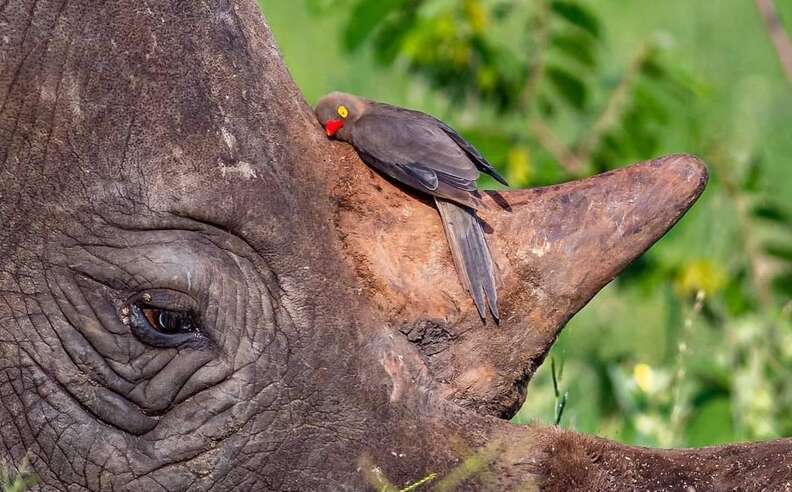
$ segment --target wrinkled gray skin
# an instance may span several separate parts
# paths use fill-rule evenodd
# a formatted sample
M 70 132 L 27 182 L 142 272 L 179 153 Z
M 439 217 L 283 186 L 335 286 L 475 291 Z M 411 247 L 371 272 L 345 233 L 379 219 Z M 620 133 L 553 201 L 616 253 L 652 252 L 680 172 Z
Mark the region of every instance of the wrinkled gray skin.
M 606 269 L 575 284 L 581 294 L 566 298 L 553 318 L 524 313 L 514 294 L 507 300 L 500 332 L 481 334 L 468 326 L 478 318 L 472 305 L 464 304 L 445 318 L 422 319 L 423 307 L 392 313 L 385 295 L 371 296 L 347 257 L 350 227 L 341 214 L 367 210 L 347 193 L 346 178 L 366 171 L 364 165 L 327 140 L 287 74 L 254 2 L 87 1 L 9 0 L 0 4 L 0 458 L 16 464 L 28 457 L 44 490 L 357 490 L 365 487 L 374 463 L 397 484 L 453 468 L 463 456 L 489 442 L 503 445 L 487 479 L 495 491 L 531 484 L 555 491 L 576 487 L 603 491 L 625 482 L 659 490 L 684 482 L 715 489 L 721 477 L 780 484 L 788 475 L 789 442 L 691 452 L 653 452 L 538 427 L 513 427 L 493 415 L 506 416 L 523 397 L 523 384 L 548 350 L 564 321 L 615 273 L 670 227 L 701 191 L 705 174 L 701 165 L 687 156 L 658 162 L 597 181 L 666 192 L 641 213 L 652 218 L 622 233 L 641 239 Z M 138 308 L 191 313 L 198 332 L 166 337 L 147 331 Z M 494 350 L 460 352 L 484 361 L 465 372 L 456 356 L 436 359 L 423 351 L 431 333 L 446 342 L 492 340 Z M 373 184 L 402 211 L 425 216 L 428 230 L 441 241 L 442 230 L 420 203 L 382 180 Z M 530 196 L 561 207 L 583 203 L 578 193 L 594 193 L 591 182 L 538 192 Z M 486 369 L 487 378 L 459 393 L 457 380 L 440 374 L 472 378 Z M 448 285 L 456 285 L 452 267 L 447 257 L 436 270 Z M 505 278 L 512 287 L 536 271 L 523 269 Z M 684 188 L 678 201 L 663 183 L 666 177 Z M 529 334 L 506 344 L 500 339 L 518 331 Z M 519 347 L 513 358 L 502 354 L 505 346 Z M 590 201 L 593 210 L 621 210 Z M 503 244 L 499 242 L 499 255 L 516 255 Z M 463 487 L 481 489 L 476 478 Z
M 355 318 L 340 320 L 321 306 L 343 302 L 353 314 L 357 309 L 332 248 L 327 204 L 317 199 L 316 176 L 291 156 L 320 159 L 302 132 L 311 114 L 288 79 L 254 4 L 173 5 L 169 2 L 75 2 L 63 4 L 14 0 L 0 4 L 0 33 L 10 40 L 0 45 L 0 197 L 0 455 L 19 463 L 27 453 L 45 486 L 102 489 L 154 490 L 223 488 L 300 489 L 359 483 L 358 473 L 348 466 L 363 442 L 383 440 L 386 431 L 365 424 L 364 416 L 380 411 L 387 420 L 387 387 L 367 387 L 371 400 L 362 400 L 353 354 L 370 341 L 358 337 Z M 192 304 L 207 344 L 158 349 L 139 340 L 123 322 L 123 309 L 146 292 L 160 297 L 161 307 L 180 310 Z M 294 221 L 298 216 L 317 217 L 313 222 Z M 261 64 L 262 72 L 247 70 L 251 64 Z M 312 326 L 328 327 L 320 335 Z M 257 32 L 244 25 L 255 21 Z

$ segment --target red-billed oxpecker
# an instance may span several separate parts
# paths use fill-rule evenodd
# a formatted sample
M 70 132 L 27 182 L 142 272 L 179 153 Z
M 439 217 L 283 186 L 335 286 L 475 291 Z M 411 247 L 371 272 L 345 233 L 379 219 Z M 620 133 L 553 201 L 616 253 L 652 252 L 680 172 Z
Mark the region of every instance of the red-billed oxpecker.
M 471 295 L 482 319 L 486 318 L 486 304 L 495 319 L 499 319 L 497 301 L 495 268 L 476 209 L 484 207 L 475 185 L 481 170 L 507 186 L 507 183 L 476 149 L 446 124 L 430 115 L 385 104 L 334 91 L 318 102 L 315 112 L 327 135 L 349 143 L 355 148 L 363 161 L 382 173 L 410 187 L 433 196 L 438 207 L 459 277 Z

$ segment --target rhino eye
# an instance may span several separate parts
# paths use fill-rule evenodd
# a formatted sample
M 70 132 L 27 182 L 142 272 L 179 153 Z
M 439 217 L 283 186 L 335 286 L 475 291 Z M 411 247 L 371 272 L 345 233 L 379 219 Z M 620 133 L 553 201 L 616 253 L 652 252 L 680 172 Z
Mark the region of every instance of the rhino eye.
M 149 291 L 138 296 L 134 296 L 122 310 L 122 322 L 129 326 L 133 335 L 144 344 L 159 348 L 174 348 L 186 346 L 199 349 L 207 347 L 211 345 L 209 337 L 202 332 L 195 316 L 195 303 L 183 294 L 165 290 L 161 291 Z
M 177 312 L 155 308 L 144 308 L 141 309 L 144 316 L 152 328 L 157 331 L 164 334 L 172 334 L 187 333 L 196 331 L 192 317 L 189 313 Z

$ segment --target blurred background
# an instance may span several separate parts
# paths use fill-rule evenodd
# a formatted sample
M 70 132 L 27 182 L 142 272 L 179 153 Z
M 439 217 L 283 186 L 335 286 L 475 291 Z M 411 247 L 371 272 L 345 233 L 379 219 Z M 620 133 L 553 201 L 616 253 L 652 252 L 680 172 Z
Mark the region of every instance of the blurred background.
M 702 198 L 676 227 L 589 304 L 569 324 L 530 386 L 526 402 L 513 421 L 551 423 L 633 444 L 656 446 L 695 446 L 792 435 L 792 80 L 788 79 L 757 5 L 772 1 L 720 0 L 716 2 L 590 0 L 259 0 L 290 71 L 310 103 L 334 89 L 432 113 L 451 124 L 482 151 L 516 188 L 534 187 L 582 177 L 668 153 L 697 153 L 710 165 L 711 181 Z M 781 0 L 776 5 L 781 26 L 792 31 L 792 1 Z M 480 180 L 482 188 L 498 188 L 494 181 Z

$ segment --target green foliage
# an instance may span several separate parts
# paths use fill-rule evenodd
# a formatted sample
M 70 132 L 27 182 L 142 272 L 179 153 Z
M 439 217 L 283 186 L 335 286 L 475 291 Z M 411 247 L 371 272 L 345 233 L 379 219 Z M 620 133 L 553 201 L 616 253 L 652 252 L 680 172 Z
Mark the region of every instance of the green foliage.
M 570 1 L 564 1 L 556 0 L 551 2 L 551 10 L 561 18 L 576 26 L 584 31 L 588 32 L 593 38 L 599 38 L 601 29 L 599 20 L 596 15 L 582 4 Z
M 312 99 L 333 89 L 348 90 L 434 113 L 448 121 L 487 156 L 516 188 L 555 183 L 673 152 L 697 153 L 710 165 L 711 177 L 707 192 L 680 224 L 591 302 L 564 330 L 551 355 L 565 362 L 563 391 L 551 363 L 542 365 L 528 389 L 527 401 L 515 422 L 539 420 L 642 445 L 698 445 L 792 435 L 792 247 L 792 175 L 791 88 L 786 82 L 752 1 L 627 3 L 616 0 L 387 0 L 306 0 L 314 14 L 305 24 L 321 23 L 322 40 L 330 29 L 336 31 L 336 58 L 302 54 L 310 28 L 294 29 L 295 8 L 262 0 L 290 67 Z M 787 28 L 792 12 L 784 2 L 776 2 Z M 482 187 L 496 186 L 491 180 L 481 180 Z M 562 421 L 559 404 L 566 395 Z
M 372 32 L 387 16 L 398 8 L 402 6 L 402 0 L 381 0 L 376 2 L 364 1 L 358 2 L 352 10 L 351 17 L 355 22 L 349 22 L 344 32 L 343 39 L 345 48 L 349 50 L 358 49 L 366 39 L 370 36 Z
M 558 174 L 546 171 L 548 167 L 561 165 L 561 172 L 579 175 L 610 168 L 616 162 L 650 157 L 657 150 L 659 143 L 658 130 L 670 121 L 674 104 L 690 104 L 695 88 L 688 77 L 666 63 L 664 56 L 668 42 L 661 37 L 648 40 L 638 47 L 631 63 L 616 81 L 603 72 L 600 54 L 603 42 L 603 27 L 599 16 L 587 2 L 568 0 L 538 0 L 529 5 L 515 0 L 488 1 L 478 0 L 390 0 L 383 2 L 363 1 L 352 4 L 342 30 L 343 45 L 350 53 L 360 50 L 369 42 L 376 60 L 382 64 L 404 63 L 410 72 L 444 95 L 457 110 L 481 107 L 493 108 L 502 119 L 532 119 L 527 131 L 507 131 L 501 126 L 501 148 L 494 151 L 497 156 L 509 156 L 514 148 L 527 150 L 533 166 L 542 169 L 528 175 L 516 164 L 502 157 L 490 159 L 514 179 L 524 178 L 516 185 L 545 184 Z M 463 133 L 481 133 L 479 127 L 462 128 Z M 580 122 L 571 129 L 559 128 L 570 121 Z M 523 31 L 505 40 L 502 32 Z M 571 134 L 571 138 L 560 138 L 561 131 Z
M 37 483 L 36 476 L 29 471 L 27 460 L 23 460 L 19 466 L 15 466 L 0 459 L 0 490 L 3 492 L 23 492 Z
M 431 473 L 400 488 L 393 484 L 380 467 L 373 463 L 370 457 L 366 455 L 360 457 L 358 467 L 367 482 L 378 492 L 410 492 L 421 489 L 430 489 L 436 492 L 450 492 L 458 489 L 469 480 L 473 480 L 479 484 L 495 483 L 490 467 L 504 450 L 503 443 L 497 439 L 478 449 L 459 449 L 459 464 L 441 476 L 436 473 Z
M 568 398 L 568 392 L 560 393 L 559 386 L 563 373 L 563 361 L 557 371 L 556 369 L 555 358 L 551 356 L 551 372 L 553 387 L 555 398 L 555 413 L 554 424 L 559 425 L 563 416 L 563 414 Z
M 431 473 L 423 478 L 416 481 L 412 483 L 401 489 L 399 492 L 412 492 L 426 485 L 437 478 L 437 474 Z

